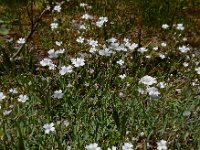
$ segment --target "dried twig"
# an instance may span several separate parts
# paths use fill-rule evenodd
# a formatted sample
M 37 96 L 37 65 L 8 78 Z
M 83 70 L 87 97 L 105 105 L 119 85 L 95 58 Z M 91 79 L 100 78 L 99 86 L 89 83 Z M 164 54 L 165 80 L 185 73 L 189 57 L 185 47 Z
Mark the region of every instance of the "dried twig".
M 41 13 L 37 20 L 35 22 L 31 30 L 25 38 L 25 41 L 27 41 L 32 35 L 36 29 L 39 23 L 39 22 L 44 14 L 48 11 L 47 10 L 46 7 Z M 21 45 L 18 50 L 11 58 L 11 60 L 14 60 L 22 51 L 25 44 L 25 43 Z

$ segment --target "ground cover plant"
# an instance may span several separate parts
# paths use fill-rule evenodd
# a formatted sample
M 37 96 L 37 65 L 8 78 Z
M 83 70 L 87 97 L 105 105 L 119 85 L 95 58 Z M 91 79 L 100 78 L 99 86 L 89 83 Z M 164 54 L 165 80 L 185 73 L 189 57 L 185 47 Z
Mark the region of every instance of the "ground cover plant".
M 152 149 L 164 150 L 168 149 L 193 150 L 200 149 L 200 98 L 199 94 L 200 88 L 199 84 L 200 68 L 199 60 L 200 48 L 200 15 L 200 4 L 198 0 L 179 1 L 129 0 L 103 0 L 99 1 L 89 0 L 74 0 L 56 1 L 35 0 L 27 1 L 15 0 L 9 1 L 1 0 L 0 5 L 0 86 L 0 149 L 31 149 L 104 150 L 129 150 Z

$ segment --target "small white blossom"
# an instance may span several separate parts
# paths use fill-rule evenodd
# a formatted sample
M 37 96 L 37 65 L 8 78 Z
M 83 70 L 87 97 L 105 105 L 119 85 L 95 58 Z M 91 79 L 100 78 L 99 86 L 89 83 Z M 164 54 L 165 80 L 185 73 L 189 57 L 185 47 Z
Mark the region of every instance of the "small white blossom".
M 84 66 L 85 65 L 85 61 L 84 58 L 72 58 L 71 60 L 72 64 L 76 67 Z
M 146 94 L 146 91 L 144 89 L 140 88 L 139 87 L 137 91 L 141 94 L 144 95 L 142 94 Z
M 163 140 L 159 140 L 161 141 L 157 142 L 157 150 L 167 150 L 167 141 Z
M 19 95 L 18 100 L 18 101 L 23 103 L 27 101 L 29 99 L 27 95 L 21 95 L 23 94 Z
M 118 42 L 117 41 L 117 39 L 113 37 L 109 39 L 108 38 L 107 42 L 112 43 Z
M 139 82 L 140 83 L 142 83 L 146 85 L 151 85 L 157 83 L 157 80 L 154 78 L 150 76 L 146 75 L 147 76 L 142 77 Z
M 99 51 L 99 55 L 104 56 L 110 56 L 113 52 L 113 51 L 107 48 L 100 50 Z
M 54 123 L 49 123 L 51 124 L 44 124 L 43 128 L 45 129 L 45 134 L 49 134 L 50 131 L 53 131 L 51 132 L 55 131 Z
M 89 51 L 89 52 L 93 54 L 98 50 L 94 47 L 91 47 Z
M 144 47 L 142 47 L 138 49 L 139 52 L 143 53 L 147 51 L 148 51 L 148 49 Z
M 164 82 L 159 82 L 158 85 L 161 89 L 165 88 L 167 84 Z
M 87 14 L 85 14 L 80 18 L 87 20 L 92 19 L 94 18 L 90 15 L 86 13 Z
M 53 49 L 50 49 L 48 52 L 49 56 L 47 57 L 52 58 L 58 58 L 58 53 L 55 53 L 57 52 Z
M 60 71 L 58 72 L 62 75 L 65 75 L 66 73 L 70 73 L 74 70 L 72 70 L 72 66 L 70 65 L 68 66 L 62 66 Z
M 163 54 L 159 54 L 159 56 L 162 60 L 163 59 L 167 57 Z
M 200 74 L 200 67 L 199 67 L 194 70 L 198 73 L 196 74 Z
M 117 150 L 117 147 L 116 146 L 112 146 L 112 148 L 108 148 L 107 150 Z
M 183 64 L 184 67 L 188 67 L 189 65 L 189 63 L 185 62 Z
M 184 45 L 183 46 L 179 46 L 178 50 L 179 49 L 182 53 L 185 53 L 189 51 L 190 49 L 190 48 Z
M 60 46 L 64 43 L 61 41 L 56 41 L 55 44 L 58 46 Z
M 162 42 L 161 45 L 162 47 L 166 47 L 168 45 L 164 42 Z
M 168 29 L 169 27 L 169 25 L 165 24 L 163 24 L 162 27 L 164 29 Z
M 12 111 L 13 110 L 6 110 L 3 112 L 3 116 L 5 116 L 9 115 Z
M 10 91 L 9 92 L 13 94 L 17 94 L 18 92 L 16 88 L 12 88 L 8 90 Z
M 90 39 L 86 41 L 89 43 L 88 44 L 93 47 L 97 47 L 98 45 L 98 41 Z
M 62 123 L 67 127 L 68 127 L 70 123 L 68 120 L 66 120 Z
M 120 59 L 120 61 L 119 59 L 116 63 L 120 65 L 121 67 L 124 63 L 124 61 Z
M 40 63 L 44 68 L 44 66 L 48 66 L 48 65 L 52 64 L 52 60 L 48 58 L 44 58 L 44 59 L 40 61 Z
M 153 47 L 153 50 L 157 51 L 158 50 L 158 46 L 154 46 L 156 47 Z
M 179 30 L 184 30 L 184 27 L 182 23 L 178 23 L 180 24 L 177 24 L 176 29 Z
M 88 150 L 101 150 L 101 149 L 98 145 L 97 143 L 91 143 L 93 144 L 86 145 L 85 149 Z
M 54 5 L 53 11 L 61 12 L 61 5 L 59 4 L 55 6 Z
M 100 17 L 96 23 L 96 26 L 100 28 L 100 27 L 104 26 L 102 25 L 108 21 L 108 18 L 106 17 Z
M 133 150 L 133 145 L 130 143 L 124 143 L 123 147 L 122 145 L 122 150 Z
M 135 50 L 138 46 L 138 44 L 134 43 L 130 44 L 132 45 L 128 45 L 128 48 L 131 50 Z
M 63 98 L 64 94 L 62 91 L 63 90 L 56 90 L 55 92 L 54 90 L 53 98 L 59 99 Z
M 25 38 L 19 38 L 17 41 L 18 44 L 24 44 L 26 42 Z
M 119 76 L 121 79 L 125 79 L 126 78 L 126 74 L 121 74 L 123 75 L 119 75 Z
M 6 98 L 6 97 L 3 92 L 0 92 L 0 101 L 1 101 Z
M 158 96 L 160 94 L 157 88 L 155 87 L 149 87 L 148 86 L 147 91 L 150 96 Z
M 51 29 L 53 30 L 58 28 L 58 23 L 51 23 Z
M 83 43 L 84 42 L 84 38 L 80 36 L 75 40 L 79 43 Z
M 84 7 L 89 5 L 85 3 L 80 3 L 80 7 Z

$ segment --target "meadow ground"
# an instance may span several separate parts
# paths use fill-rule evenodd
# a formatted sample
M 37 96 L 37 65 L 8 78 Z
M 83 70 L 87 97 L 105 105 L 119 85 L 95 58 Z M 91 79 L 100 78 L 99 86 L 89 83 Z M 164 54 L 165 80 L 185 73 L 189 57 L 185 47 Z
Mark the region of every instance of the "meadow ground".
M 200 87 L 199 83 L 200 71 L 199 57 L 200 51 L 200 2 L 196 0 L 187 0 L 183 1 L 175 0 L 168 1 L 142 0 L 70 0 L 58 1 L 32 0 L 28 1 L 16 0 L 0 0 L 0 117 L 0 149 L 11 149 L 28 150 L 37 149 L 84 150 L 152 150 L 156 149 L 161 150 L 196 150 L 200 149 Z

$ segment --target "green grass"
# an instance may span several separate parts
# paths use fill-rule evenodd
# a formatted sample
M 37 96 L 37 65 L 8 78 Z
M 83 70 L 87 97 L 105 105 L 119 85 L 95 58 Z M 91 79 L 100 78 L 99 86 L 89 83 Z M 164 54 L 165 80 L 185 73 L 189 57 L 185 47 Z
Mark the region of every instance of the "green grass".
M 191 19 L 184 15 L 186 7 L 195 8 L 188 2 L 170 1 L 170 3 L 158 1 L 124 1 L 110 0 L 98 1 L 86 0 L 85 3 L 92 6 L 92 10 L 79 7 L 80 1 L 72 1 L 62 3 L 62 11 L 58 13 L 47 12 L 33 35 L 25 44 L 19 59 L 14 60 L 9 65 L 5 59 L 5 54 L 0 50 L 0 91 L 7 97 L 0 102 L 0 149 L 42 149 L 66 149 L 70 146 L 72 150 L 85 149 L 86 145 L 97 143 L 103 150 L 116 145 L 120 150 L 124 143 L 132 143 L 135 149 L 157 149 L 157 141 L 166 140 L 168 149 L 193 150 L 200 149 L 199 120 L 200 108 L 199 85 L 193 85 L 199 82 L 199 75 L 195 70 L 199 65 L 198 47 L 190 46 L 192 36 L 199 32 L 195 26 L 195 22 L 191 23 Z M 10 12 L 7 5 L 1 8 L 4 15 L 0 15 L 3 21 L 12 20 L 1 25 L 10 29 L 10 34 L 1 38 L 1 45 L 6 47 L 6 52 L 10 58 L 17 50 L 17 41 L 19 37 L 24 37 L 30 29 L 30 23 L 26 11 L 26 6 L 22 6 L 16 13 Z M 138 52 L 139 47 L 132 51 L 129 48 L 127 52 L 114 50 L 112 56 L 100 56 L 89 52 L 91 46 L 87 45 L 87 40 L 83 43 L 77 43 L 76 39 L 81 36 L 88 40 L 91 38 L 99 42 L 98 51 L 103 49 L 104 44 L 108 46 L 106 40 L 112 37 L 116 37 L 121 45 L 124 38 L 129 38 L 130 43 L 138 43 L 142 47 L 148 48 L 147 52 L 142 53 Z M 159 88 L 158 84 L 154 84 L 149 87 L 156 87 L 160 93 L 158 97 L 154 98 L 147 94 L 140 94 L 138 90 L 148 88 L 143 84 L 139 83 L 140 79 L 146 75 L 155 77 L 158 82 L 166 82 L 165 88 Z M 54 71 L 40 65 L 40 61 L 48 56 L 48 51 L 53 48 L 56 50 L 64 48 L 65 52 L 52 60 L 57 67 Z M 62 76 L 58 73 L 63 65 L 73 65 L 70 58 L 77 58 L 84 54 L 85 64 L 81 67 L 73 67 L 73 72 Z M 94 23 L 102 16 L 108 17 L 108 21 L 99 29 Z M 45 135 L 44 124 L 54 123 L 55 131 Z M 60 99 L 52 98 L 55 90 L 62 90 L 64 96 Z M 177 48 L 183 44 L 191 48 L 187 53 L 181 53 Z M 20 94 L 26 95 L 30 98 L 24 103 L 17 101 Z M 92 20 L 84 20 L 80 18 L 85 12 L 93 16 Z M 50 25 L 55 20 L 52 18 L 57 18 L 58 28 L 52 31 Z M 174 25 L 178 23 L 183 23 L 185 29 L 180 32 Z M 77 28 L 79 24 L 86 24 L 88 29 L 84 31 Z M 13 94 L 9 93 L 9 88 L 16 88 L 19 93 Z M 125 60 L 124 68 L 116 63 L 120 59 Z M 165 22 L 170 26 L 167 30 L 160 28 Z M 63 41 L 63 46 L 57 46 L 54 41 Z M 34 13 L 36 19 L 40 11 L 38 7 Z M 167 58 L 161 59 L 158 54 L 164 54 Z M 13 38 L 13 42 L 7 42 L 5 38 Z M 161 42 L 167 42 L 166 48 L 161 46 Z M 123 74 L 127 74 L 125 79 L 119 78 Z M 190 63 L 188 67 L 183 66 L 184 62 Z M 41 6 L 41 1 L 33 6 Z M 11 24 L 13 20 L 18 20 L 16 24 Z M 156 51 L 152 48 L 156 46 L 160 48 Z M 5 115 L 6 111 L 12 110 L 9 114 Z M 21 19 L 16 17 L 19 12 Z M 185 116 L 186 111 L 192 112 Z M 185 36 L 188 40 L 184 41 Z

